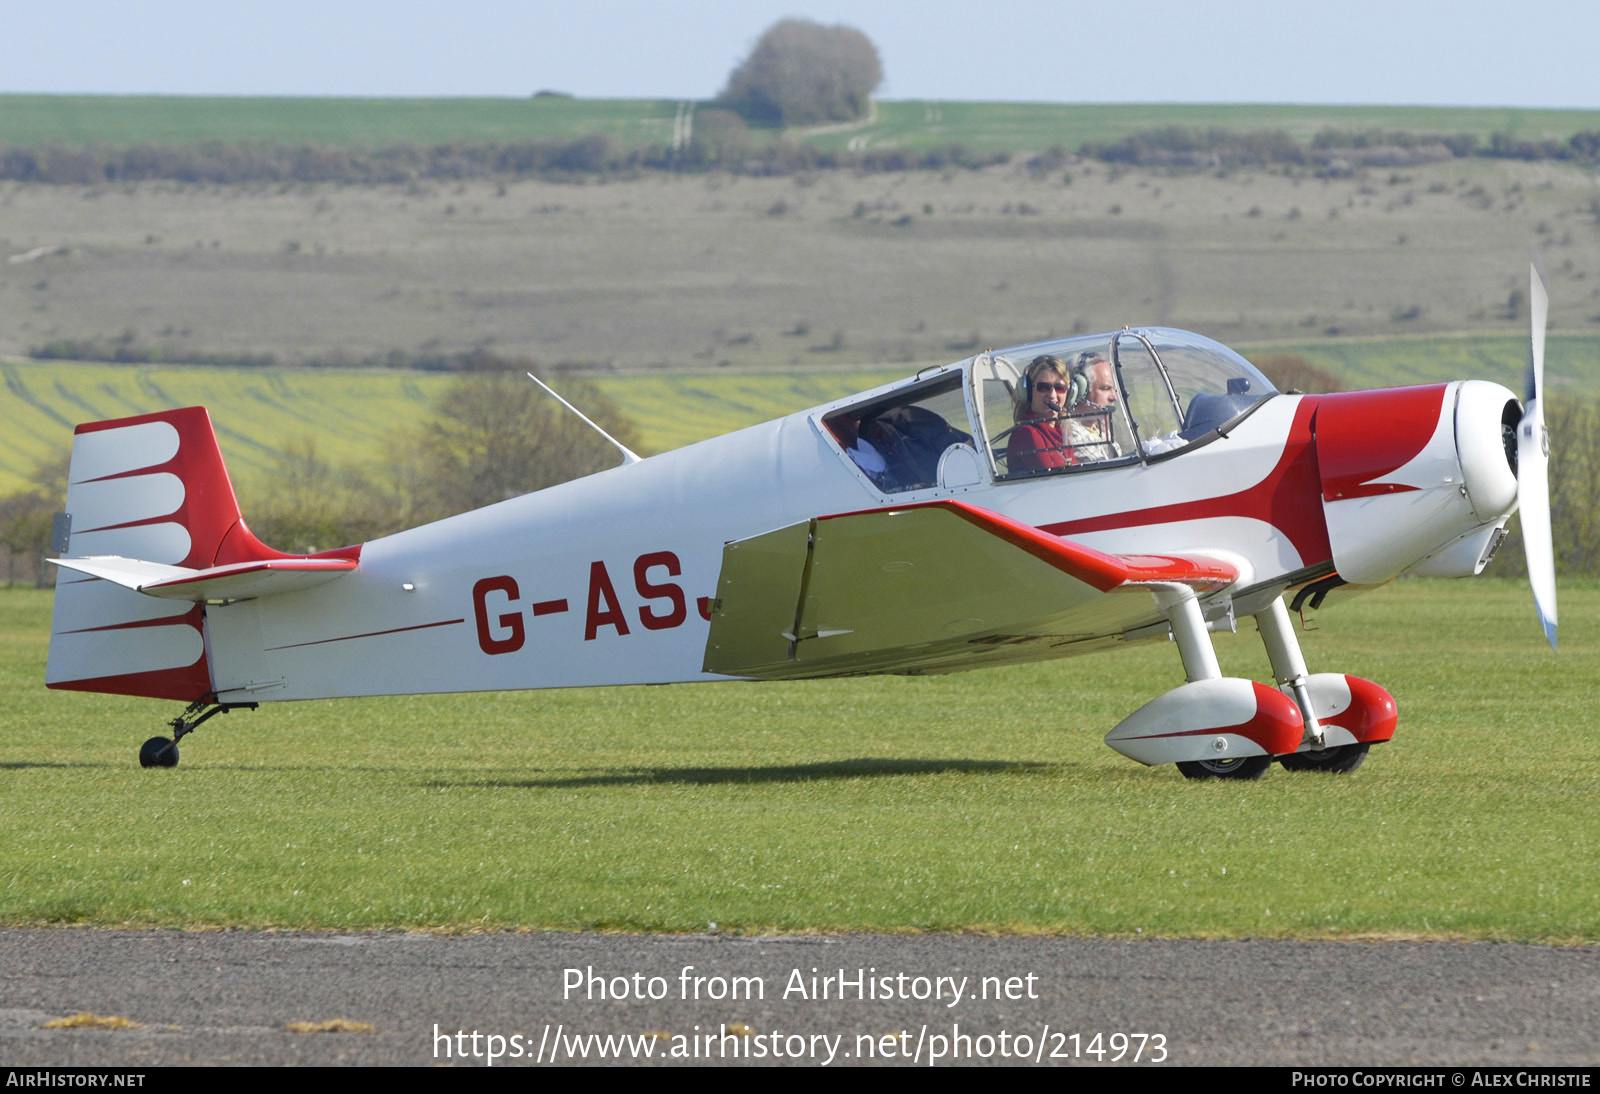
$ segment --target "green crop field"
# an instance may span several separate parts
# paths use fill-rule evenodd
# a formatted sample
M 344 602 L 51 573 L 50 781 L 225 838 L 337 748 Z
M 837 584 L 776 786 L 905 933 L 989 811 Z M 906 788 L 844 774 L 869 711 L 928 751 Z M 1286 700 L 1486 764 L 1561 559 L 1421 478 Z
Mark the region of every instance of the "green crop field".
M 1347 390 L 1388 387 L 1466 379 L 1484 379 L 1499 382 L 1521 396 L 1529 346 L 1527 335 L 1421 335 L 1408 338 L 1376 339 L 1326 339 L 1317 341 L 1270 343 L 1240 346 L 1241 352 L 1254 359 L 1280 355 L 1299 355 L 1338 376 Z M 1557 335 L 1546 338 L 1546 375 L 1554 397 L 1593 398 L 1600 394 L 1600 335 Z
M 372 145 L 401 142 L 498 141 L 573 139 L 595 132 L 605 133 L 626 147 L 671 143 L 677 100 L 613 100 L 531 97 L 524 99 L 399 99 L 0 95 L 0 145 L 51 142 L 114 144 L 263 141 Z M 1511 133 L 1523 138 L 1566 138 L 1581 130 L 1600 128 L 1600 111 L 1493 108 L 1192 104 L 1068 104 L 889 101 L 877 103 L 874 118 L 863 124 L 797 133 L 823 147 L 928 147 L 957 142 L 983 152 L 1041 151 L 1057 145 L 1075 149 L 1084 142 L 1114 140 L 1136 132 L 1169 125 L 1284 130 L 1303 140 L 1325 127 L 1399 129 L 1421 132 Z
M 20 489 L 34 466 L 65 450 L 75 423 L 195 404 L 208 406 L 230 469 L 247 508 L 278 464 L 278 452 L 308 437 L 319 456 L 335 465 L 371 470 L 382 465 L 392 440 L 429 417 L 431 403 L 452 379 L 441 373 L 377 370 L 235 369 L 192 366 L 137 366 L 0 360 L 0 422 L 0 495 Z M 646 453 L 665 451 L 823 403 L 909 375 L 904 365 L 786 372 L 678 371 L 595 377 L 595 383 L 639 427 Z M 1476 378 L 1496 380 L 1519 392 L 1527 341 L 1517 336 L 1472 335 L 1277 343 L 1241 347 L 1252 356 L 1298 354 L 1339 376 L 1350 389 Z M 1600 335 L 1555 335 L 1547 348 L 1547 368 L 1554 391 L 1585 397 L 1600 395 Z
M 195 404 L 209 407 L 230 470 L 247 501 L 278 465 L 278 452 L 305 437 L 314 440 L 319 456 L 332 463 L 370 470 L 382 464 L 392 438 L 428 418 L 431 403 L 451 380 L 444 374 L 377 370 L 234 369 L 189 366 L 131 366 L 29 362 L 0 363 L 0 417 L 9 427 L 0 434 L 0 494 L 21 488 L 32 467 L 66 449 L 75 423 Z M 597 387 L 620 404 L 640 429 L 648 453 L 668 450 L 848 395 L 906 375 L 907 369 L 890 368 L 789 373 L 674 372 L 597 378 Z M 1245 347 L 1254 355 L 1296 353 L 1344 378 L 1348 387 L 1392 386 L 1457 378 L 1491 378 L 1520 391 L 1523 341 L 1510 336 L 1499 338 L 1431 338 L 1412 340 L 1355 340 Z M 1590 397 L 1600 390 L 1600 336 L 1553 337 L 1549 351 L 1549 370 L 1567 390 Z
M 140 770 L 134 753 L 177 705 L 48 690 L 42 684 L 51 594 L 29 590 L 0 591 L 0 802 L 0 924 L 480 930 L 534 928 L 662 931 L 961 930 L 1184 937 L 1442 937 L 1576 943 L 1600 942 L 1600 850 L 1592 686 L 1600 670 L 1600 588 L 1563 586 L 1563 652 L 1544 647 L 1522 586 L 1488 580 L 1406 582 L 1326 605 L 1302 637 L 1311 666 L 1378 679 L 1398 698 L 1399 733 L 1348 778 L 1272 770 L 1261 783 L 1187 782 L 1170 767 L 1144 769 L 1106 750 L 1099 737 L 1129 711 L 1182 679 L 1175 651 L 1161 644 L 1048 664 L 943 677 L 637 688 L 278 704 L 214 719 L 185 741 L 178 769 Z M 1224 671 L 1263 678 L 1268 666 L 1249 625 L 1217 639 Z
M 265 487 L 283 449 L 309 437 L 318 455 L 331 464 L 369 470 L 382 465 L 391 442 L 430 417 L 432 402 L 453 379 L 445 373 L 378 370 L 231 369 L 194 366 L 140 366 L 0 361 L 0 422 L 0 495 L 22 488 L 34 465 L 65 452 L 77 423 L 191 405 L 207 406 L 247 514 L 251 496 Z M 873 387 L 906 374 L 902 369 L 862 369 L 793 374 L 732 375 L 688 372 L 598 379 L 597 386 L 621 405 L 640 428 L 646 453 L 671 449 Z
M 52 141 L 111 144 L 275 141 L 374 146 L 381 144 L 575 139 L 598 131 L 626 146 L 671 142 L 678 102 L 671 100 L 583 100 L 552 97 L 520 99 L 443 98 L 427 99 L 278 98 L 0 95 L 0 142 L 24 145 Z
M 1057 146 L 1074 151 L 1086 142 L 1114 141 L 1135 133 L 1170 126 L 1240 130 L 1283 130 L 1299 140 L 1308 140 L 1323 128 L 1400 130 L 1435 133 L 1472 133 L 1485 140 L 1494 132 L 1510 132 L 1526 138 L 1569 137 L 1575 132 L 1600 125 L 1600 111 L 1493 109 L 1428 107 L 1207 104 L 1067 104 L 894 101 L 877 103 L 873 121 L 810 138 L 822 147 L 898 147 L 925 149 L 956 141 L 981 152 L 1043 151 Z
M 821 404 L 907 376 L 911 371 L 902 367 L 866 368 L 809 372 L 736 374 L 696 372 L 596 378 L 596 385 L 628 413 L 639 428 L 650 451 L 657 452 L 675 448 Z
M 429 373 L 232 369 L 176 366 L 158 367 L 48 363 L 0 363 L 5 386 L 0 392 L 0 417 L 8 426 L 0 435 L 0 492 L 16 489 L 35 463 L 67 450 L 74 424 L 188 405 L 208 406 L 231 473 L 240 485 L 258 483 L 277 466 L 278 451 L 302 437 L 314 437 L 319 455 L 333 463 L 369 466 L 381 460 L 389 436 L 424 419 L 448 377 Z

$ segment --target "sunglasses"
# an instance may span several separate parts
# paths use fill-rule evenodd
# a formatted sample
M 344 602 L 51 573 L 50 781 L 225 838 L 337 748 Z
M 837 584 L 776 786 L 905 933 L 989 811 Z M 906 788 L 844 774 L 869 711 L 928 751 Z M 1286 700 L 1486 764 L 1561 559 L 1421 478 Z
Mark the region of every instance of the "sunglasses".
M 1034 391 L 1041 393 L 1052 391 L 1065 394 L 1069 389 L 1069 385 L 1064 382 L 1035 381 L 1034 386 Z

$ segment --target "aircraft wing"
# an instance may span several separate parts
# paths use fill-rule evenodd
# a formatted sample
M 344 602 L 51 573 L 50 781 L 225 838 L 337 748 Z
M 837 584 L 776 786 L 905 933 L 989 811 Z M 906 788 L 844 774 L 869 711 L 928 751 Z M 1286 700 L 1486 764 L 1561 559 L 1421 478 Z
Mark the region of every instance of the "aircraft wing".
M 244 562 L 198 569 L 113 556 L 50 559 L 59 566 L 98 577 L 149 596 L 197 602 L 249 599 L 314 587 L 353 571 L 357 565 L 355 560 L 296 558 Z
M 1123 640 L 1126 632 L 1164 621 L 1149 590 L 1156 586 L 1188 585 L 1202 596 L 1236 582 L 1239 569 L 1225 559 L 1203 555 L 1113 555 L 1084 547 L 981 508 L 951 500 L 815 518 L 725 545 L 706 651 L 705 672 L 772 678 L 879 672 L 937 672 L 1059 656 Z

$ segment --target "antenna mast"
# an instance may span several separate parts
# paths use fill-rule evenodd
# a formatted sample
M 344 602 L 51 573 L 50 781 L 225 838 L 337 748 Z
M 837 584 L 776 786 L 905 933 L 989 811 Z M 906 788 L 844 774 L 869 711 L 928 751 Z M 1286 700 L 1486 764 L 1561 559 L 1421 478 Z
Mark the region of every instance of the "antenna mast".
M 605 430 L 532 373 L 526 372 L 529 378 L 608 441 L 622 453 L 624 466 L 642 461 L 642 458 L 613 437 Z

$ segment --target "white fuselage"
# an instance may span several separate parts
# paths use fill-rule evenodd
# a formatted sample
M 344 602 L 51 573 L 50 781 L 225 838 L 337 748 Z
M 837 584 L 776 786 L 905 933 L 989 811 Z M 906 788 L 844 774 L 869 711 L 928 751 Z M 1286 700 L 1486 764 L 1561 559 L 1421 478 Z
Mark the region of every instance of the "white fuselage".
M 953 497 L 1040 528 L 1111 513 L 1192 505 L 1197 498 L 1234 496 L 1256 486 L 1280 459 L 1299 398 L 1278 396 L 1248 418 L 1234 433 L 1180 458 L 1043 479 L 974 482 L 886 496 L 847 459 L 819 425 L 822 410 L 805 412 L 365 544 L 357 571 L 318 589 L 206 607 L 206 628 L 215 691 L 226 702 L 720 679 L 702 671 L 708 627 L 707 602 L 715 593 L 724 544 L 820 515 Z M 1304 565 L 1291 539 L 1256 517 L 1221 513 L 1071 534 L 1074 540 L 1107 552 L 1170 552 L 1192 547 L 1242 556 L 1256 577 L 1290 573 Z

